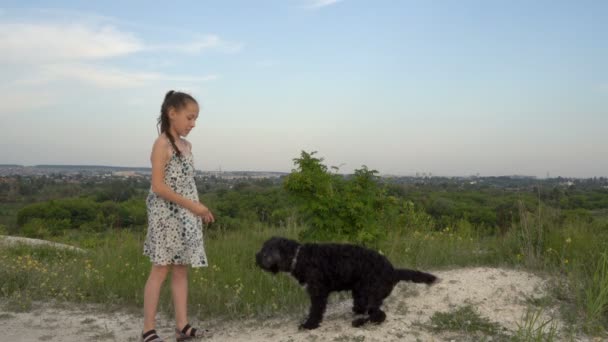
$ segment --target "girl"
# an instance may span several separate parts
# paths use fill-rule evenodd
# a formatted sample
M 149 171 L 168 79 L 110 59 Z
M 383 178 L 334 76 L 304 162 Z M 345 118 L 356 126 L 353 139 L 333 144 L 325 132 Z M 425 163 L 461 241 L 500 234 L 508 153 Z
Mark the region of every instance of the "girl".
M 194 128 L 199 112 L 198 102 L 191 96 L 180 92 L 169 91 L 165 97 L 158 122 L 160 126 L 160 134 L 154 143 L 151 155 L 152 171 L 151 189 L 147 198 L 148 229 L 144 247 L 144 254 L 148 256 L 153 264 L 144 292 L 144 328 L 141 339 L 145 342 L 159 342 L 164 341 L 155 332 L 155 319 L 161 286 L 171 268 L 173 280 L 171 284 L 176 324 L 176 341 L 183 341 L 202 336 L 201 331 L 190 326 L 187 319 L 187 293 L 188 289 L 187 266 L 198 267 L 207 267 L 207 260 L 203 244 L 202 223 L 214 222 L 214 217 L 207 207 L 199 202 L 194 176 L 194 167 L 190 143 L 183 138 Z

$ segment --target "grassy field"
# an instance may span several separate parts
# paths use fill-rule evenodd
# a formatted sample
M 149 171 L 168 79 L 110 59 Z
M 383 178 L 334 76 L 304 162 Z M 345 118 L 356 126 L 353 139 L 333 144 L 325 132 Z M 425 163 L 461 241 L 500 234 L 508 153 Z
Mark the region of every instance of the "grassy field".
M 608 312 L 608 230 L 603 223 L 567 222 L 556 225 L 548 216 L 523 218 L 503 236 L 478 236 L 468 224 L 464 223 L 438 231 L 408 228 L 392 229 L 387 239 L 376 247 L 396 265 L 431 270 L 472 266 L 496 266 L 510 268 L 521 268 L 554 276 L 553 300 L 563 307 L 562 314 L 575 328 L 598 334 L 606 329 Z M 114 230 L 103 233 L 86 235 L 74 233 L 57 239 L 87 249 L 84 253 L 45 247 L 17 246 L 0 248 L 0 297 L 5 299 L 7 310 L 27 310 L 33 301 L 53 298 L 71 302 L 101 303 L 111 307 L 117 305 L 140 311 L 143 303 L 143 289 L 150 266 L 149 260 L 142 255 L 143 234 L 124 230 Z M 219 317 L 234 319 L 249 317 L 264 317 L 303 311 L 307 305 L 306 295 L 292 279 L 285 275 L 273 276 L 259 270 L 254 263 L 254 255 L 264 240 L 273 235 L 296 237 L 302 226 L 275 227 L 256 224 L 236 230 L 208 232 L 205 242 L 211 267 L 192 270 L 190 276 L 190 313 L 202 318 Z M 166 312 L 172 312 L 169 286 L 164 286 L 159 309 Z

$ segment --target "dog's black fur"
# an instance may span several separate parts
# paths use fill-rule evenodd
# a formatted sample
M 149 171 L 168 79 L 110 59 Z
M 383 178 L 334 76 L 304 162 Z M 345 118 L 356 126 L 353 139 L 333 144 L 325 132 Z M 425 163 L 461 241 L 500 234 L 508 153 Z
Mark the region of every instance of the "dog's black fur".
M 316 329 L 322 320 L 328 297 L 331 292 L 348 290 L 352 292 L 354 304 L 353 309 L 354 314 L 367 314 L 368 317 L 356 319 L 352 322 L 353 326 L 360 326 L 369 321 L 376 323 L 385 321 L 386 315 L 380 308 L 384 299 L 390 294 L 394 286 L 400 281 L 411 281 L 417 283 L 433 284 L 437 279 L 434 275 L 418 271 L 405 269 L 395 269 L 386 257 L 372 250 L 351 244 L 300 244 L 294 240 L 278 237 L 273 237 L 265 242 L 256 256 L 256 264 L 264 270 L 274 273 L 281 271 L 290 273 L 307 289 L 311 302 L 309 314 L 305 322 L 301 324 L 299 328 L 310 329 Z

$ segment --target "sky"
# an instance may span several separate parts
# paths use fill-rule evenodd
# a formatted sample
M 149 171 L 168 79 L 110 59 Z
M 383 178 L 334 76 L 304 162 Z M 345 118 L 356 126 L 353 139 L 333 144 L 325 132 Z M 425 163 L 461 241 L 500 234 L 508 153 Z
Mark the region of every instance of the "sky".
M 150 150 L 158 133 L 156 124 L 164 94 L 171 89 L 188 92 L 198 100 L 201 108 L 197 126 L 187 138 L 192 143 L 196 169 L 207 171 L 291 171 L 301 151 L 314 152 L 327 164 L 347 174 L 364 165 L 386 175 L 412 175 L 423 172 L 439 176 L 490 176 L 513 175 L 580 177 L 608 177 L 608 1 L 484 1 L 333 0 L 111 1 L 1 1 L 0 10 L 0 164 L 64 164 L 150 167 Z

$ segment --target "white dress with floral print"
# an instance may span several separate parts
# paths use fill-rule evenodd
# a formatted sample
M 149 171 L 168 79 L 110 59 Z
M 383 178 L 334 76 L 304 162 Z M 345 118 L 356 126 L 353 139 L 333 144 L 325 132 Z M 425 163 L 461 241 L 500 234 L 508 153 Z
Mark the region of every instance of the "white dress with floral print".
M 189 265 L 193 267 L 206 267 L 208 264 L 203 242 L 202 222 L 201 218 L 184 208 L 159 196 L 150 190 L 147 200 L 148 226 L 147 235 L 144 244 L 144 255 L 149 256 L 152 263 L 158 265 L 166 265 L 170 264 Z M 198 193 L 195 182 L 193 158 L 191 152 L 180 157 L 173 151 L 171 157 L 165 168 L 165 183 L 173 190 L 179 194 L 191 200 L 198 201 Z

